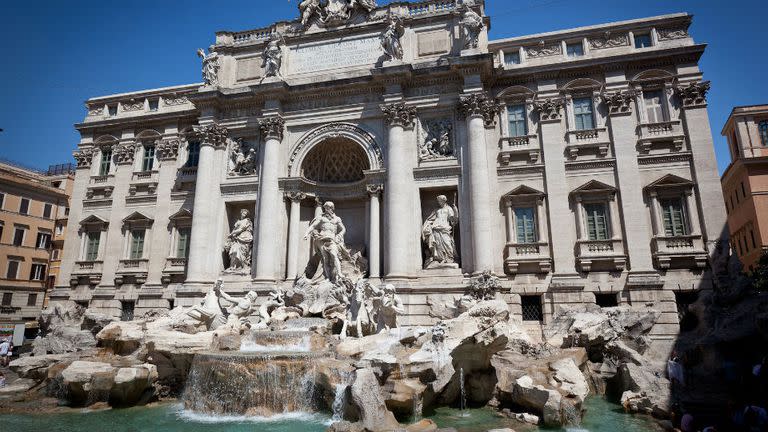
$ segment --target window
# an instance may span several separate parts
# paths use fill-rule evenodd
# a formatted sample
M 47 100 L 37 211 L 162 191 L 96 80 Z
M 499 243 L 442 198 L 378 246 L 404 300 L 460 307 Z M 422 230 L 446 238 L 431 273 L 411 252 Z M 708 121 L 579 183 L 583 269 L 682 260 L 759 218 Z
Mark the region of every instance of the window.
M 2 242 L 2 237 L 4 225 L 1 221 L 0 223 L 0 245 Z
M 99 254 L 99 248 L 101 232 L 96 231 L 94 232 L 88 232 L 86 240 L 86 246 L 85 261 L 97 261 Z
M 12 303 L 12 298 L 13 294 L 11 293 L 3 293 L 2 300 L 2 306 L 10 306 Z
M 535 243 L 537 241 L 536 236 L 536 231 L 534 213 L 534 208 L 529 207 L 525 208 L 517 208 L 514 210 L 515 214 L 517 242 L 523 244 Z
M 527 131 L 526 112 L 525 105 L 521 104 L 519 105 L 512 105 L 507 107 L 509 126 L 509 137 L 515 137 L 523 136 L 527 135 Z
M 154 159 L 155 155 L 155 145 L 145 145 L 144 148 L 142 166 L 142 171 L 151 171 L 153 168 Z
M 150 112 L 153 112 L 158 110 L 159 104 L 159 99 L 150 99 L 149 102 L 149 108 Z
M 594 129 L 594 123 L 592 99 L 588 96 L 583 98 L 575 98 L 573 101 L 575 128 L 577 130 L 583 130 Z
M 52 252 L 52 256 L 51 259 L 54 260 L 58 260 L 59 258 L 59 251 L 58 249 L 54 249 Z
M 52 204 L 48 203 L 45 203 L 44 206 L 43 213 L 43 217 L 47 219 L 49 219 L 51 218 L 52 210 Z
M 39 232 L 37 235 L 36 246 L 36 248 L 41 249 L 47 249 L 50 247 L 51 239 L 51 235 L 52 234 L 48 233 Z
M 27 306 L 32 307 L 36 306 L 37 302 L 37 297 L 38 297 L 37 293 L 30 293 L 28 296 L 27 302 Z
M 16 227 L 15 229 L 13 243 L 14 246 L 23 246 L 24 236 L 25 238 L 26 228 Z
M 108 105 L 108 115 L 111 116 L 116 116 L 117 114 L 117 109 L 118 109 L 116 104 L 112 104 L 114 105 Z
M 103 148 L 101 152 L 101 160 L 99 174 L 102 176 L 108 175 L 111 169 L 112 152 L 111 148 Z
M 30 202 L 29 199 L 23 198 L 22 198 L 20 202 L 19 213 L 22 214 L 27 215 L 29 212 L 29 206 Z
M 33 263 L 31 267 L 30 275 L 29 279 L 35 281 L 40 281 L 44 280 L 46 271 L 46 264 Z
M 578 42 L 574 43 L 570 43 L 566 44 L 566 52 L 568 57 L 579 57 L 584 55 L 584 53 L 583 46 L 581 42 Z
M 745 198 L 746 198 L 746 194 L 745 187 L 743 182 L 741 182 L 740 187 L 741 185 L 742 197 Z
M 190 236 L 191 232 L 189 228 L 180 228 L 177 232 L 177 241 L 176 258 L 187 258 L 189 253 L 190 241 Z
M 663 110 L 662 102 L 663 100 L 663 92 L 660 90 L 655 90 L 651 91 L 643 91 L 643 99 L 647 116 L 647 121 L 650 123 L 660 123 L 666 121 Z
M 598 240 L 605 240 L 609 239 L 608 224 L 606 206 L 604 203 L 592 203 L 590 204 L 584 204 L 584 210 L 586 214 L 586 222 L 588 239 L 593 241 Z
M 62 235 L 63 233 L 63 225 L 61 224 L 56 224 L 55 229 L 56 235 Z
M 13 260 L 9 260 L 6 275 L 6 279 L 17 279 L 20 265 L 20 261 Z
M 188 145 L 188 157 L 186 165 L 188 167 L 197 167 L 199 160 L 200 146 L 199 142 L 190 142 Z
M 768 146 L 768 120 L 764 120 L 759 123 L 759 133 L 761 138 L 761 142 L 763 146 Z
M 647 48 L 652 46 L 652 41 L 650 33 L 646 33 L 644 34 L 635 34 L 634 36 L 635 44 L 635 48 L 641 49 L 643 48 Z
M 618 306 L 618 297 L 616 293 L 595 293 L 596 303 L 600 308 L 614 307 Z
M 752 246 L 752 248 L 756 248 L 756 242 L 754 234 L 754 233 L 751 229 L 750 234 Z
M 504 60 L 505 64 L 510 65 L 516 65 L 521 63 L 521 60 L 519 51 L 516 51 L 512 52 L 505 52 L 504 55 Z
M 129 259 L 142 259 L 143 255 L 145 235 L 145 229 L 138 229 L 136 230 L 132 230 L 130 236 L 131 237 L 130 252 Z
M 134 316 L 135 303 L 132 301 L 121 301 L 121 321 L 129 321 L 133 320 Z
M 668 237 L 683 236 L 687 234 L 686 217 L 681 197 L 660 200 L 662 211 L 665 234 Z
M 4 193 L 0 193 L 0 210 L 2 210 L 4 205 L 4 201 L 5 195 Z
M 543 310 L 540 295 L 523 295 L 521 298 L 522 313 L 523 317 L 523 321 L 530 321 L 543 322 Z

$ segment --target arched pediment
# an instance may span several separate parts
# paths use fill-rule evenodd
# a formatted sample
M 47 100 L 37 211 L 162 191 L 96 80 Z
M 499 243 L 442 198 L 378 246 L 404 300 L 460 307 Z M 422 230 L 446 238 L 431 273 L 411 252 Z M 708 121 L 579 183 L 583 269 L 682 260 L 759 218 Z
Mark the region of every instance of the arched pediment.
M 115 145 L 120 141 L 114 136 L 109 134 L 105 134 L 100 136 L 94 140 L 94 145 L 99 146 L 106 146 Z
M 527 87 L 518 85 L 514 85 L 506 88 L 499 93 L 498 96 L 499 99 L 518 99 L 516 100 L 525 99 L 533 99 L 536 93 Z
M 639 73 L 631 79 L 631 82 L 641 83 L 651 81 L 670 81 L 674 79 L 675 75 L 667 71 L 660 69 L 649 69 L 651 70 L 646 70 Z
M 331 139 L 342 141 L 350 142 L 361 147 L 366 156 L 368 169 L 373 170 L 383 169 L 383 163 L 381 150 L 374 137 L 371 133 L 354 124 L 346 123 L 333 123 L 321 126 L 310 131 L 301 138 L 291 153 L 288 169 L 290 177 L 300 177 L 304 161 L 310 154 L 315 146 Z
M 140 132 L 140 133 L 136 135 L 136 139 L 137 141 L 148 140 L 159 139 L 162 135 L 157 131 L 153 129 L 145 129 Z
M 578 78 L 569 82 L 561 87 L 561 91 L 571 93 L 571 92 L 588 91 L 595 91 L 599 90 L 603 87 L 603 83 L 590 78 Z

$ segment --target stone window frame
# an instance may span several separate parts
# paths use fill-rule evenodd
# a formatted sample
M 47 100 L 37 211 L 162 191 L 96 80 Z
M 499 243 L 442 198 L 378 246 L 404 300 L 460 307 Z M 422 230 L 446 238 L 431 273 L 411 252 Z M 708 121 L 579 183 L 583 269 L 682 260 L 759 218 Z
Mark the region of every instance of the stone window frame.
M 532 187 L 525 185 L 521 185 L 501 197 L 505 211 L 506 233 L 507 244 L 518 244 L 517 222 L 515 216 L 514 210 L 518 208 L 534 208 L 535 234 L 536 238 L 532 245 L 544 245 L 549 243 L 548 234 L 548 222 L 547 213 L 546 194 Z
M 136 136 L 137 150 L 138 153 L 135 158 L 134 169 L 134 173 L 153 173 L 158 171 L 159 162 L 157 158 L 157 144 L 161 141 L 162 136 L 159 132 L 153 129 L 145 129 Z M 152 160 L 150 169 L 144 169 L 144 164 L 148 145 L 154 147 Z
M 168 258 L 174 258 L 179 259 L 188 257 L 177 256 L 178 252 L 179 229 L 190 229 L 190 240 L 191 242 L 192 212 L 185 208 L 184 207 L 169 217 L 169 227 L 170 243 L 171 247 Z M 190 248 L 188 244 L 186 248 Z
M 115 136 L 109 135 L 103 135 L 94 141 L 94 147 L 95 151 L 93 157 L 98 163 L 93 163 L 91 175 L 93 177 L 102 177 L 114 175 L 117 165 L 115 161 L 114 149 L 119 145 L 119 141 Z M 105 172 L 102 171 L 102 166 L 104 162 L 104 154 L 107 150 L 111 152 L 109 160 L 109 169 Z
M 602 130 L 606 129 L 607 117 L 600 109 L 604 84 L 589 78 L 579 78 L 568 83 L 559 89 L 565 101 L 564 106 L 566 122 L 566 131 L 570 132 L 592 130 Z M 592 101 L 592 112 L 594 124 L 592 129 L 588 129 L 582 130 L 576 129 L 575 115 L 574 111 L 573 100 L 579 98 L 588 98 Z
M 661 123 L 666 123 L 678 120 L 678 114 L 674 104 L 674 75 L 664 70 L 652 69 L 641 72 L 630 81 L 630 86 L 634 91 L 636 107 L 638 107 L 637 114 L 638 123 L 644 125 L 657 123 L 649 121 L 645 102 L 644 91 L 662 91 L 662 108 L 664 119 Z
M 684 220 L 687 230 L 686 234 L 681 236 L 672 236 L 671 238 L 680 237 L 697 237 L 701 236 L 701 227 L 699 219 L 699 210 L 697 201 L 695 184 L 690 180 L 671 174 L 667 174 L 648 185 L 644 189 L 648 198 L 651 215 L 652 228 L 654 238 L 670 238 L 666 235 L 663 223 L 663 215 L 660 203 L 662 199 L 671 198 L 678 198 L 682 201 L 685 220 Z
M 616 187 L 597 180 L 592 180 L 575 189 L 570 194 L 574 204 L 574 212 L 577 237 L 577 242 L 612 241 L 618 241 L 622 239 L 622 231 L 620 213 L 618 201 L 618 191 Z M 606 239 L 590 240 L 588 235 L 587 216 L 585 204 L 602 204 L 605 206 L 607 222 L 608 235 Z
M 768 119 L 763 119 L 758 122 L 758 133 L 760 137 L 762 147 L 768 147 Z
M 98 262 L 102 261 L 105 253 L 106 243 L 105 235 L 107 231 L 109 223 L 105 220 L 95 215 L 91 215 L 80 222 L 79 236 L 81 244 L 79 256 L 81 262 Z M 98 250 L 97 255 L 95 260 L 88 260 L 88 233 L 100 232 Z
M 147 260 L 149 257 L 149 252 L 151 248 L 151 232 L 154 220 L 137 211 L 131 214 L 122 220 L 123 250 L 123 260 Z M 131 257 L 131 248 L 133 232 L 144 230 L 144 237 L 141 257 L 137 258 Z
M 512 86 L 502 91 L 498 96 L 499 101 L 504 105 L 504 109 L 499 113 L 502 117 L 500 122 L 501 126 L 502 137 L 507 138 L 514 138 L 510 135 L 509 124 L 509 118 L 508 107 L 514 105 L 524 105 L 526 117 L 526 137 L 535 136 L 537 131 L 538 125 L 533 118 L 535 92 L 528 88 L 523 86 Z
M 19 276 L 22 272 L 23 264 L 25 260 L 24 257 L 18 256 L 10 256 L 10 254 L 7 258 L 7 262 L 4 274 L 3 275 L 4 278 L 10 280 L 20 280 Z M 16 273 L 14 277 L 9 277 L 9 273 L 12 262 L 17 264 L 16 267 Z

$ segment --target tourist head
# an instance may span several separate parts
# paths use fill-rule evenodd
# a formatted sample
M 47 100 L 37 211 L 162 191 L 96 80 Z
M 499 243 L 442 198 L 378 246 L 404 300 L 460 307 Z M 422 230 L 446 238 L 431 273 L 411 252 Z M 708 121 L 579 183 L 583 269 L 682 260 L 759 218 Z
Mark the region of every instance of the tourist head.
M 335 205 L 332 201 L 328 201 L 324 203 L 323 208 L 324 212 L 327 214 L 335 215 Z

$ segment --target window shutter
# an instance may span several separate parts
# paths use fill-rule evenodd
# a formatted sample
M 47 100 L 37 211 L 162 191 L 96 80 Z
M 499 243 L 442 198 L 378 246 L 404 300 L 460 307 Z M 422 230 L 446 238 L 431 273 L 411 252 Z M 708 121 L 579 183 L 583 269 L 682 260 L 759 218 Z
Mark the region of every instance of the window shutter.
M 145 232 L 144 230 L 132 230 L 132 236 L 131 259 L 141 259 L 143 256 L 143 251 Z
M 184 229 L 178 230 L 178 236 L 176 256 L 178 258 L 185 258 L 188 256 L 189 242 L 189 229 Z
M 86 257 L 86 261 L 95 261 L 98 259 L 98 255 L 100 238 L 100 232 L 89 232 L 87 240 Z

